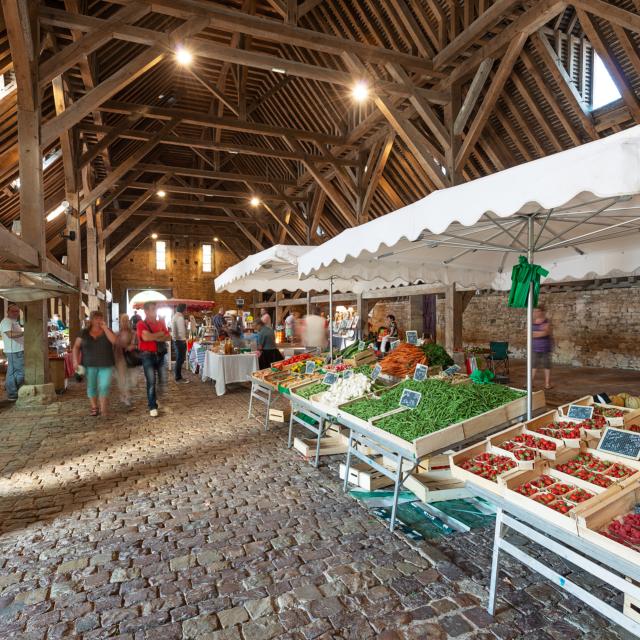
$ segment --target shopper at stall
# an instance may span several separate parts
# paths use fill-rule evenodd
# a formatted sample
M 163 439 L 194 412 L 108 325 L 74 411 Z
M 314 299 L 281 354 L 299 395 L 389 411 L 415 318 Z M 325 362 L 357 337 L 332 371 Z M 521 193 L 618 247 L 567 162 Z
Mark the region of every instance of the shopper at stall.
M 263 324 L 267 326 L 272 326 L 272 321 L 271 317 L 266 309 L 267 308 L 261 308 L 260 311 L 260 318 Z
M 545 389 L 549 390 L 553 388 L 550 381 L 551 367 L 551 356 L 553 348 L 553 336 L 551 323 L 547 317 L 545 307 L 540 303 L 533 311 L 533 353 L 532 376 L 532 383 L 535 379 L 538 368 L 544 369 Z
M 317 314 L 310 314 L 306 316 L 304 322 L 303 341 L 305 346 L 322 350 L 326 349 L 328 342 L 326 324 L 324 318 L 316 313 Z
M 107 406 L 109 392 L 115 363 L 114 346 L 117 341 L 117 337 L 108 327 L 101 311 L 91 311 L 87 327 L 82 330 L 73 347 L 73 357 L 74 369 L 80 373 L 83 367 L 85 371 L 87 390 L 91 408 L 90 415 L 106 417 L 108 413 Z
M 186 321 L 183 314 L 186 310 L 186 304 L 182 303 L 176 307 L 176 311 L 172 319 L 172 335 L 174 343 L 175 357 L 175 366 L 174 371 L 176 383 L 188 383 L 191 381 L 183 378 L 182 373 L 183 366 L 186 360 L 187 348 L 187 334 Z
M 9 303 L 7 311 L 7 315 L 0 323 L 0 337 L 2 338 L 4 346 L 4 352 L 7 359 L 7 370 L 5 382 L 5 388 L 8 399 L 12 401 L 17 400 L 19 388 L 24 384 L 24 332 L 18 321 L 20 314 L 20 309 L 15 303 Z
M 135 333 L 135 330 L 136 332 L 138 322 L 142 319 L 138 312 L 136 310 L 131 318 L 131 327 Z
M 217 314 L 214 315 L 213 320 L 213 324 L 217 332 L 218 337 L 227 336 L 227 331 L 225 317 L 225 311 L 224 307 L 220 307 Z
M 285 319 L 284 323 L 285 325 L 285 337 L 288 342 L 292 342 L 294 337 L 295 329 L 295 317 L 293 313 L 294 312 L 290 312 Z
M 166 370 L 165 361 L 167 350 L 167 342 L 170 336 L 163 319 L 158 319 L 156 303 L 147 301 L 144 305 L 145 319 L 138 322 L 137 327 L 138 346 L 141 356 L 146 383 L 147 399 L 150 416 L 158 417 L 157 383 L 161 390 L 166 384 Z
M 135 385 L 135 379 L 139 362 L 136 351 L 137 339 L 135 332 L 131 326 L 131 322 L 127 314 L 121 314 L 119 318 L 119 330 L 117 334 L 117 339 L 114 352 L 115 357 L 116 377 L 120 394 L 120 399 L 127 406 L 131 406 L 131 392 Z
M 283 359 L 281 354 L 276 347 L 275 334 L 272 327 L 264 324 L 262 320 L 255 321 L 255 329 L 257 333 L 257 346 L 259 358 L 259 369 L 265 369 L 270 367 L 272 363 Z
M 392 313 L 386 316 L 387 323 L 386 330 L 380 329 L 378 339 L 376 342 L 376 348 L 384 353 L 388 352 L 390 347 L 391 342 L 398 339 L 398 328 L 395 316 Z

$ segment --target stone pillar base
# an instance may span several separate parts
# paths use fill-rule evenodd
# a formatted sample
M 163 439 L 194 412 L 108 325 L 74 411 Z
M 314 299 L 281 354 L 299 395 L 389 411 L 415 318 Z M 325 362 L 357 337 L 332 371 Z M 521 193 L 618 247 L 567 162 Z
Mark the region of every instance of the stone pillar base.
M 57 401 L 54 383 L 46 383 L 48 384 L 30 385 L 24 385 L 19 389 L 16 407 L 21 408 L 28 408 L 47 405 Z

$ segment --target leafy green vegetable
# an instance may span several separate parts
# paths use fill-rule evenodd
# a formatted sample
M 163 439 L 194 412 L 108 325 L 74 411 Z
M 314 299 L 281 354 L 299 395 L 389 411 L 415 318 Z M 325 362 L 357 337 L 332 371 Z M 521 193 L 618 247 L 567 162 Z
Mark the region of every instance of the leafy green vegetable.
M 441 366 L 444 368 L 454 365 L 454 361 L 442 346 L 436 343 L 425 343 L 421 347 L 427 358 L 429 366 Z
M 489 411 L 524 396 L 524 392 L 514 390 L 506 386 L 495 384 L 476 385 L 472 384 L 463 384 L 453 385 L 448 382 L 437 380 L 428 380 L 420 382 L 409 380 L 381 394 L 378 399 L 364 398 L 350 403 L 346 410 L 353 415 L 366 420 L 380 415 L 398 407 L 400 398 L 404 389 L 422 392 L 422 399 L 416 408 L 386 417 L 375 423 L 377 427 L 410 441 L 449 426 Z

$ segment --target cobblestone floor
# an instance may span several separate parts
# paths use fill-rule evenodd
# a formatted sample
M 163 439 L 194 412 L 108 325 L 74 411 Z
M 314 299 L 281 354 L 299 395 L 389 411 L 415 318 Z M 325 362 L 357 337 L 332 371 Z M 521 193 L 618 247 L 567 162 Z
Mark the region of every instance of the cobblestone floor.
M 495 619 L 485 613 L 492 531 L 486 530 L 411 547 L 342 493 L 334 474 L 336 459 L 318 472 L 285 447 L 283 427 L 264 434 L 256 424 L 246 420 L 247 392 L 239 389 L 217 399 L 210 385 L 169 386 L 158 420 L 147 417 L 139 388 L 134 409 L 117 408 L 111 418 L 89 418 L 81 387 L 72 388 L 58 405 L 36 412 L 8 408 L 0 412 L 0 638 L 118 638 L 130 640 L 186 638 L 266 640 L 270 638 L 422 638 L 617 639 L 628 635 L 514 562 L 501 574 L 499 606 Z M 566 575 L 574 571 L 566 564 L 548 559 Z M 599 594 L 615 600 L 613 591 L 594 585 Z

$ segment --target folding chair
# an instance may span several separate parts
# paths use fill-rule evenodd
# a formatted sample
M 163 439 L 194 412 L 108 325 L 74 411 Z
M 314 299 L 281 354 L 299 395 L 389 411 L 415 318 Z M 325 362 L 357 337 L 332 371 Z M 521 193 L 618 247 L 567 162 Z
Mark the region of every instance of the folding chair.
M 509 357 L 508 352 L 509 342 L 498 342 L 490 341 L 490 354 L 487 358 L 489 365 L 497 380 L 501 379 L 508 383 L 509 380 Z

